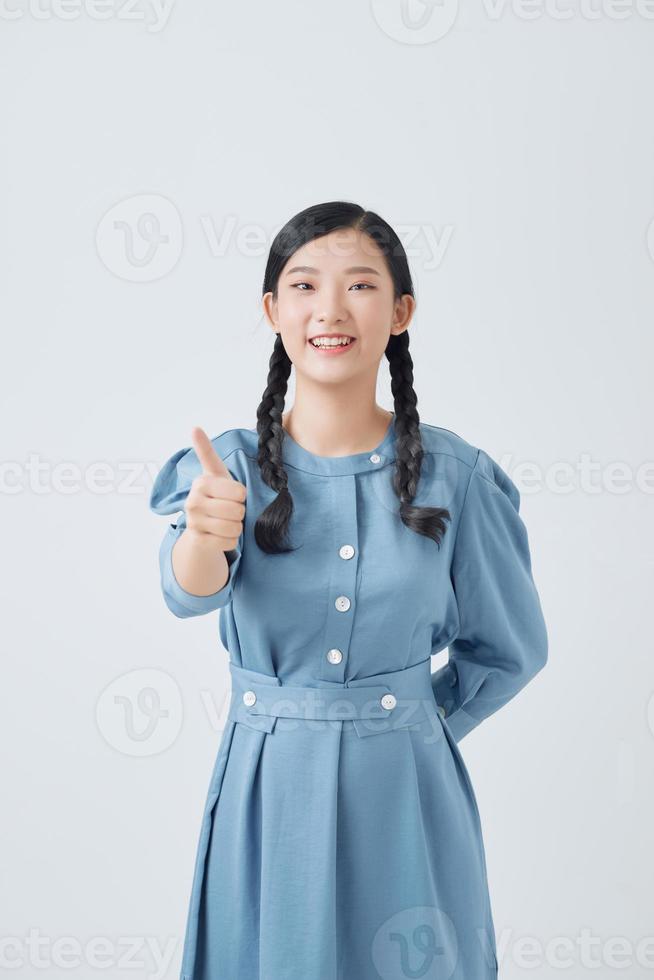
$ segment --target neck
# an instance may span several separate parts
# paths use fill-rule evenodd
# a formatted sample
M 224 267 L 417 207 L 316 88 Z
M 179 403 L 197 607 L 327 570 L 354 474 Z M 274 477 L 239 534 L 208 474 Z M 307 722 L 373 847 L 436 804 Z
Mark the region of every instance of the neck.
M 393 413 L 378 406 L 373 398 L 357 401 L 350 396 L 335 398 L 327 394 L 311 399 L 301 397 L 301 393 L 297 393 L 292 409 L 282 415 L 282 423 L 293 439 L 310 452 L 325 456 L 342 456 L 365 452 L 377 446 L 384 439 Z

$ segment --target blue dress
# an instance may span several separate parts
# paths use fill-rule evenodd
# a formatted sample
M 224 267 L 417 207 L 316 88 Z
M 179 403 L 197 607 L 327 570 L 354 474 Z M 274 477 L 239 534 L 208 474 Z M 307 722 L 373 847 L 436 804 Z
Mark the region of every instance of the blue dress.
M 223 589 L 205 598 L 186 593 L 174 579 L 170 550 L 185 526 L 184 501 L 201 466 L 193 449 L 181 448 L 165 463 L 154 483 L 149 506 L 159 515 L 182 513 L 166 530 L 160 550 L 161 583 L 166 606 L 179 618 L 219 612 L 219 636 L 228 655 L 232 690 L 227 724 L 222 734 L 202 816 L 182 959 L 181 980 L 490 980 L 497 977 L 496 947 L 479 811 L 458 743 L 473 728 L 508 702 L 547 663 L 548 641 L 515 484 L 490 456 L 447 429 L 420 423 L 424 456 L 416 506 L 447 506 L 452 517 L 441 545 L 408 529 L 400 520 L 392 480 L 395 440 L 394 415 L 384 439 L 374 450 L 343 457 L 318 457 L 284 434 L 283 455 L 294 506 L 289 538 L 296 551 L 272 556 L 258 549 L 253 533 L 255 519 L 276 495 L 259 477 L 256 429 L 229 428 L 211 441 L 233 476 L 247 486 L 246 517 L 238 547 L 228 554 L 229 578 Z M 448 664 L 432 673 L 430 655 L 449 647 Z

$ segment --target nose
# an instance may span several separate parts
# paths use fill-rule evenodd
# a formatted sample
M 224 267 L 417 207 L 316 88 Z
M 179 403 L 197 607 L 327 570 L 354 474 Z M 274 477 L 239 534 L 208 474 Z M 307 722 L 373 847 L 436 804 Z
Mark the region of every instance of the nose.
M 316 305 L 316 311 L 315 318 L 317 322 L 325 326 L 333 324 L 340 324 L 347 320 L 348 314 L 338 296 L 334 293 L 328 294 L 323 291 Z
M 328 327 L 340 325 L 344 323 L 347 318 L 343 315 L 331 314 L 327 312 L 320 314 L 316 317 L 316 322 L 322 326 Z

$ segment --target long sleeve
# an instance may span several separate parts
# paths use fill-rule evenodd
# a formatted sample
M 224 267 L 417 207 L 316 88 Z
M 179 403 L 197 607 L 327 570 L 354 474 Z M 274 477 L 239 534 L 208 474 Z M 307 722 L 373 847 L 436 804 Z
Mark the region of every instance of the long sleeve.
M 157 514 L 171 514 L 181 512 L 177 522 L 168 526 L 160 546 L 159 557 L 160 581 L 164 599 L 169 609 L 180 619 L 206 614 L 226 605 L 231 601 L 242 554 L 243 534 L 239 539 L 237 548 L 224 553 L 229 565 L 229 577 L 222 589 L 208 596 L 197 596 L 184 590 L 175 578 L 172 563 L 172 550 L 176 541 L 186 527 L 185 501 L 190 491 L 193 480 L 202 471 L 195 451 L 191 447 L 178 450 L 168 459 L 156 477 L 150 497 L 150 509 Z M 243 478 L 221 454 L 231 474 L 243 483 Z M 217 450 L 220 454 L 219 443 L 215 442 Z
M 460 740 L 486 718 L 504 705 L 520 691 L 548 661 L 548 637 L 538 594 L 533 580 L 527 530 L 519 514 L 520 496 L 518 489 L 503 469 L 484 450 L 479 450 L 466 491 L 452 557 L 451 574 L 459 615 L 459 630 L 449 645 L 449 662 L 432 674 L 432 686 L 436 700 L 456 741 Z

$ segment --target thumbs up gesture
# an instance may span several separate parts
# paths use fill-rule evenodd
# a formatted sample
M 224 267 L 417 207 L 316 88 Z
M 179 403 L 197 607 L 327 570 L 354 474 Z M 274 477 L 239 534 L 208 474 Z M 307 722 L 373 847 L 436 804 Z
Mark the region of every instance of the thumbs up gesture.
M 217 547 L 224 552 L 235 549 L 243 529 L 247 491 L 246 486 L 233 478 L 226 466 L 213 447 L 209 438 L 202 428 L 194 427 L 192 431 L 192 444 L 202 466 L 202 473 L 193 480 L 185 505 L 187 529 L 195 534 L 213 536 Z

